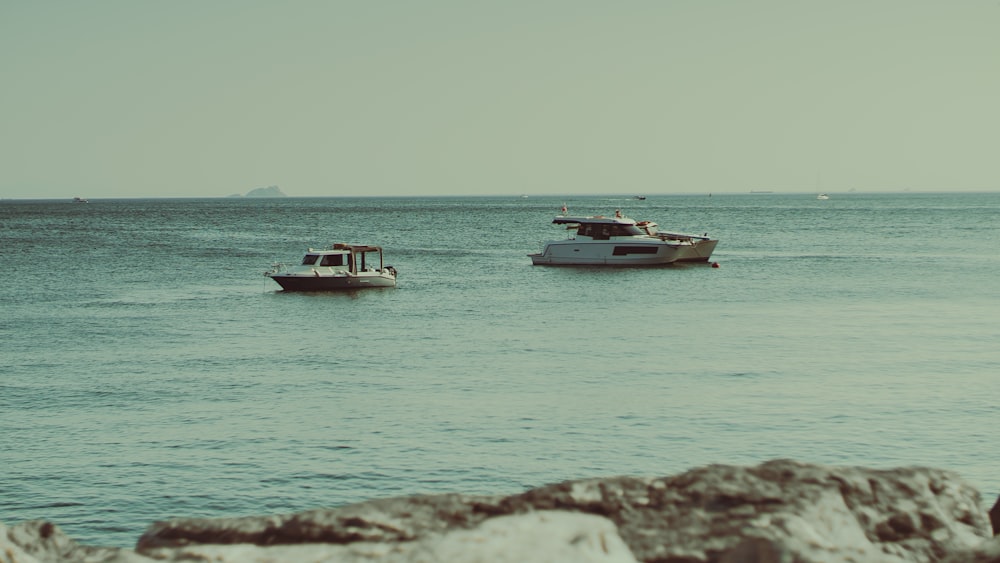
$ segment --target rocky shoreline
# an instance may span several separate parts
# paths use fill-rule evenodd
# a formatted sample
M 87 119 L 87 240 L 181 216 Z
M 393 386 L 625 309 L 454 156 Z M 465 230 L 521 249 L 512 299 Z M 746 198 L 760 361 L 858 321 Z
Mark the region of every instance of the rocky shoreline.
M 562 482 L 507 496 L 433 495 L 380 499 L 333 509 L 313 510 L 294 514 L 222 519 L 176 519 L 152 524 L 132 549 L 85 546 L 72 541 L 54 522 L 34 521 L 0 527 L 0 563 L 66 562 L 71 563 L 128 563 L 185 561 L 250 562 L 357 562 L 400 563 L 465 561 L 502 563 L 603 562 L 697 563 L 1000 562 L 1000 538 L 993 537 L 1000 524 L 1000 503 L 985 512 L 980 493 L 952 472 L 935 468 L 913 467 L 882 470 L 809 464 L 777 459 L 755 466 L 713 465 L 662 478 L 615 477 Z

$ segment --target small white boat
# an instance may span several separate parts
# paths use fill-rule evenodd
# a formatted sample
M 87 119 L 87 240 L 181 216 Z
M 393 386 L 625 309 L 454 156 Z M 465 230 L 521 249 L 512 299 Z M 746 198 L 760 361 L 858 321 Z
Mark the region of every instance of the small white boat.
M 337 243 L 326 249 L 308 249 L 300 265 L 290 266 L 275 264 L 264 275 L 272 279 L 287 291 L 317 291 L 348 290 L 372 287 L 395 287 L 397 272 L 395 268 L 383 264 L 382 248 L 378 246 Z
M 828 194 L 824 193 L 821 193 L 817 195 L 817 199 L 820 200 L 828 200 L 829 198 Z
M 79 197 L 74 197 L 73 199 L 73 203 L 90 203 L 87 199 Z
M 571 239 L 547 242 L 542 253 L 528 254 L 534 265 L 658 265 L 679 262 L 707 262 L 719 241 L 704 235 L 664 232 L 658 232 L 656 224 L 648 221 L 637 222 L 616 213 L 616 217 L 592 216 L 558 216 L 553 220 L 554 224 L 566 225 L 571 229 L 576 229 L 575 235 Z

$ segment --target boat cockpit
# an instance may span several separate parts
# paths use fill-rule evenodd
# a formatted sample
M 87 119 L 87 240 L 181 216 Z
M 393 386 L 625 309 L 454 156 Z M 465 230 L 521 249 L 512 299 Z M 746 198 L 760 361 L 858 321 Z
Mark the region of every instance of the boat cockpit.
M 577 236 L 585 236 L 597 240 L 607 240 L 612 237 L 621 237 L 644 236 L 648 234 L 633 224 L 615 223 L 581 223 L 577 230 Z

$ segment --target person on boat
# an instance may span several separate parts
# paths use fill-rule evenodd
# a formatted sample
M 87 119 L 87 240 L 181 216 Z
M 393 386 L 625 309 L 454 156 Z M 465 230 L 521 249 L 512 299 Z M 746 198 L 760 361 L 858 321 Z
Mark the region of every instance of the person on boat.
M 615 217 L 617 218 L 621 218 L 623 217 L 622 213 L 620 209 L 616 209 L 615 213 Z

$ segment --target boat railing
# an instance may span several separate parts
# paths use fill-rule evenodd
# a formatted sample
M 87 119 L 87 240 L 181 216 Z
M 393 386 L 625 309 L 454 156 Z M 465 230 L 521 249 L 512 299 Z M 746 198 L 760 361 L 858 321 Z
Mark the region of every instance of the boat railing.
M 662 240 L 667 241 L 687 242 L 700 241 L 706 241 L 711 239 L 706 235 L 703 236 L 697 235 L 678 233 L 670 233 L 658 232 L 656 236 Z
M 276 262 L 269 266 L 271 267 L 262 274 L 265 276 L 270 276 L 284 271 L 288 268 L 284 263 Z

